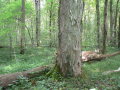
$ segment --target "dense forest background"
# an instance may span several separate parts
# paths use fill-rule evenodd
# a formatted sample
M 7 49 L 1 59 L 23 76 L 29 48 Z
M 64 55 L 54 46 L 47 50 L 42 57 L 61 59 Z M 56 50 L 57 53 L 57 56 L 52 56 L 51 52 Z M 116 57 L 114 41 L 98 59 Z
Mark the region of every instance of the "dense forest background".
M 56 0 L 55 1 L 49 0 L 43 0 L 40 2 L 36 4 L 35 5 L 35 1 L 33 1 L 29 0 L 25 2 L 25 26 L 25 30 L 21 30 L 26 34 L 24 36 L 26 47 L 31 45 L 36 46 L 37 41 L 36 40 L 38 36 L 39 38 L 38 43 L 42 46 L 52 46 L 56 47 L 57 45 L 58 24 L 58 10 L 59 2 Z M 21 0 L 11 1 L 13 0 L 3 1 L 1 0 L 0 11 L 1 12 L 0 21 L 1 21 L 0 25 L 1 43 L 2 41 L 1 46 L 9 46 L 11 42 L 13 48 L 15 46 L 20 46 L 21 22 L 22 24 L 21 17 L 22 12 L 21 9 Z M 104 0 L 99 1 L 91 0 L 93 1 L 85 0 L 84 3 L 84 11 L 83 18 L 82 22 L 83 26 L 82 36 L 83 46 L 91 46 L 95 47 L 98 45 L 98 41 L 101 42 L 102 42 L 102 36 L 104 29 Z M 113 1 L 111 1 L 111 0 L 107 2 L 107 7 L 106 5 L 107 11 L 106 10 L 107 17 L 106 15 L 107 22 L 106 20 L 107 26 L 106 24 L 107 32 L 107 44 L 113 43 L 116 47 L 118 45 L 119 35 L 118 37 L 119 29 L 119 0 Z M 38 35 L 37 32 L 37 27 L 38 29 Z M 10 34 L 10 33 L 15 33 L 11 35 Z M 97 4 L 98 2 L 98 6 L 96 6 Z
M 61 29 L 62 15 L 65 15 L 63 10 L 70 9 L 65 6 L 75 0 L 71 0 L 68 4 L 63 4 L 61 0 L 0 0 L 0 75 L 1 80 L 2 74 L 6 74 L 24 71 L 40 66 L 54 66 L 51 64 L 55 64 L 56 57 L 59 56 L 57 51 L 64 49 L 64 46 L 60 48 L 60 31 Z M 102 55 L 108 53 L 112 53 L 116 52 L 120 50 L 120 0 L 80 0 L 82 3 L 80 9 L 80 19 L 81 17 L 80 24 L 80 31 L 81 35 L 77 37 L 81 42 L 80 47 L 82 51 L 90 51 L 99 50 Z M 105 60 L 90 63 L 88 62 L 82 63 L 82 73 L 81 77 L 75 78 L 64 78 L 54 72 L 50 77 L 46 77 L 46 75 L 42 75 L 29 79 L 25 77 L 20 76 L 16 84 L 11 84 L 7 88 L 12 90 L 16 89 L 21 90 L 21 88 L 24 90 L 31 90 L 33 89 L 38 90 L 43 89 L 41 90 L 59 89 L 63 90 L 70 89 L 74 90 L 73 88 L 77 89 L 88 90 L 92 88 L 96 90 L 101 90 L 105 89 L 110 90 L 120 90 L 120 72 L 115 73 L 107 75 L 102 75 L 106 71 L 115 70 L 119 68 L 120 64 L 119 60 L 120 56 L 118 56 L 105 59 Z M 71 22 L 67 22 L 67 19 L 62 21 L 70 24 L 77 22 L 75 21 Z M 71 15 L 65 16 L 67 17 L 71 16 L 76 17 L 73 13 L 68 10 Z M 64 29 L 66 29 L 67 24 L 63 25 Z M 75 7 L 75 13 L 79 11 Z M 74 7 L 74 4 L 69 4 L 72 6 Z M 63 40 L 65 37 L 61 37 Z M 66 43 L 70 43 L 68 40 Z M 64 32 L 65 34 L 68 31 Z M 75 29 L 74 27 L 71 29 Z M 76 33 L 78 33 L 77 31 L 76 29 Z M 72 31 L 69 33 L 73 33 Z M 70 49 L 68 45 L 68 49 Z M 63 6 L 64 8 L 60 7 Z M 78 13 L 77 14 L 79 17 Z

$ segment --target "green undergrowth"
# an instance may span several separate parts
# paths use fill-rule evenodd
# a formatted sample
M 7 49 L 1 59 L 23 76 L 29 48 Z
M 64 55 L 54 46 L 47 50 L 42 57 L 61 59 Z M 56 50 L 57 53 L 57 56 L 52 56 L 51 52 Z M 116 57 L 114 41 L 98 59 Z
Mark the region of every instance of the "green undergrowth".
M 120 66 L 120 55 L 116 55 L 118 56 L 108 58 L 101 61 L 92 62 L 88 63 L 83 63 L 82 66 L 82 74 L 80 77 L 76 78 L 64 78 L 60 76 L 56 73 L 53 73 L 51 77 L 46 76 L 46 75 L 33 78 L 29 80 L 27 79 L 29 78 L 21 77 L 20 77 L 18 81 L 15 85 L 10 85 L 12 86 L 7 89 L 10 90 L 87 90 L 95 88 L 93 89 L 97 90 L 120 90 L 120 72 L 114 73 L 107 75 L 103 75 L 102 73 L 106 71 L 118 69 Z M 4 54 L 7 53 L 7 50 L 3 52 L 0 51 L 0 55 L 2 55 L 2 57 L 0 57 L 0 73 L 2 74 L 6 73 L 10 73 L 18 71 L 22 71 L 26 70 L 39 66 L 48 65 L 54 63 L 55 55 L 55 49 L 53 48 L 46 48 L 40 47 L 38 48 L 28 48 L 25 55 L 16 54 L 16 59 L 10 60 L 9 57 L 7 59 L 7 54 L 4 58 Z M 112 53 L 118 51 L 118 49 L 116 48 L 107 48 L 107 53 Z M 83 50 L 90 50 L 90 48 L 86 48 Z M 58 77 L 61 77 L 59 80 Z
M 26 49 L 26 53 L 24 55 L 20 55 L 17 49 L 16 51 L 16 55 L 12 57 L 14 59 L 10 59 L 9 53 L 7 51 L 10 49 L 1 49 L 0 52 L 0 74 L 9 73 L 20 71 L 28 70 L 29 69 L 39 66 L 48 65 L 53 63 L 55 53 L 55 49 L 53 48 L 48 48 L 41 47 L 37 48 L 30 48 Z

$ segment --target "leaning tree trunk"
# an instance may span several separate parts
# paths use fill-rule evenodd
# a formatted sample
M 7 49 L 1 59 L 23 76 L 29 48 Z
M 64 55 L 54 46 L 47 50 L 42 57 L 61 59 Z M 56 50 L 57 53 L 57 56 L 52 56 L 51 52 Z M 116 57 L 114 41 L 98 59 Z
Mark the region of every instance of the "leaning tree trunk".
M 59 25 L 59 34 L 58 36 L 59 40 L 59 44 L 57 54 L 56 65 L 60 72 L 64 77 L 71 76 L 76 77 L 80 75 L 81 75 L 81 23 L 83 11 L 83 4 L 82 0 L 60 0 L 59 17 L 59 21 L 58 19 Z
M 25 46 L 25 0 L 22 0 L 22 6 L 21 13 L 22 11 L 21 16 L 21 45 L 20 54 L 24 54 L 25 50 L 24 52 L 25 48 L 24 50 Z
M 36 43 L 38 47 L 40 44 L 40 39 L 39 41 L 40 33 L 40 0 L 35 0 L 35 4 L 36 14 Z
M 104 7 L 104 22 L 103 33 L 103 37 L 102 50 L 103 55 L 104 54 L 106 50 L 106 44 L 107 32 L 107 12 L 108 0 L 105 0 Z

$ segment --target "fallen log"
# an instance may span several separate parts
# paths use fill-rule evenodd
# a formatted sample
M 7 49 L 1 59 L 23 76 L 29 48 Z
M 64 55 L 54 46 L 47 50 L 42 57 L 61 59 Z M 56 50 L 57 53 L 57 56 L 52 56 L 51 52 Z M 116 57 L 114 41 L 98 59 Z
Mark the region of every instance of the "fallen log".
M 22 76 L 30 78 L 37 76 L 39 76 L 44 73 L 41 71 L 44 71 L 48 70 L 49 72 L 50 69 L 50 65 L 49 67 L 47 66 L 41 66 L 27 71 L 19 72 L 8 74 L 0 75 L 0 86 L 5 87 L 9 85 L 10 84 L 14 84 L 14 80 L 15 82 L 18 78 L 18 77 L 22 75 Z M 104 59 L 108 57 L 115 56 L 120 54 L 120 50 L 119 52 L 117 52 L 110 54 L 102 55 L 104 54 L 91 54 L 87 56 L 87 59 L 82 59 L 83 62 L 96 61 L 98 61 Z
M 0 44 L 0 48 L 11 48 L 8 46 L 1 46 Z
M 117 70 L 112 70 L 101 73 L 104 75 L 107 75 L 113 73 L 120 72 L 120 66 Z
M 87 55 L 83 56 L 82 57 L 82 61 L 84 62 L 95 61 L 99 61 L 103 59 L 108 58 L 113 56 L 120 55 L 120 51 L 110 54 L 98 54 L 94 52 L 95 53 L 91 53 Z M 87 50 L 86 52 L 88 52 Z
M 30 78 L 37 76 L 39 76 L 44 73 L 44 71 L 48 72 L 50 69 L 50 67 L 46 66 L 41 66 L 27 71 L 19 72 L 8 74 L 0 75 L 0 86 L 5 87 L 9 86 L 9 84 L 14 84 L 15 82 L 13 81 L 16 81 L 20 75 L 21 76 L 22 76 Z

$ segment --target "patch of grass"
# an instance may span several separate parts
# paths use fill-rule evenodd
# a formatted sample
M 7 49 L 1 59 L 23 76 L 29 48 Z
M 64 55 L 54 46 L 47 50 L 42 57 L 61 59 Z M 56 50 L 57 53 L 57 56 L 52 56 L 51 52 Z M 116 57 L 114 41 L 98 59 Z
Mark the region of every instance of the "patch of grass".
M 80 90 L 78 89 L 84 90 L 88 90 L 92 88 L 96 88 L 96 90 L 119 90 L 120 88 L 120 72 L 107 75 L 102 75 L 103 72 L 110 70 L 114 70 L 119 68 L 120 66 L 120 60 L 119 62 L 120 55 L 117 56 L 108 58 L 104 60 L 90 63 L 83 63 L 83 73 L 81 77 L 75 78 L 63 78 L 59 81 L 49 77 L 43 76 L 37 77 L 32 79 L 27 83 L 25 79 L 25 82 L 26 84 L 23 83 L 19 84 L 10 89 L 13 90 L 13 88 L 17 88 L 19 90 L 19 89 L 27 87 L 27 89 L 25 90 L 51 90 L 49 89 L 56 90 L 60 89 L 63 90 Z M 48 65 L 54 62 L 55 49 L 53 48 L 46 48 L 40 47 L 38 48 L 28 48 L 25 55 L 16 54 L 16 59 L 8 60 L 2 57 L 1 62 L 5 59 L 5 63 L 0 64 L 0 72 L 1 74 L 6 73 L 10 73 L 18 71 L 21 71 L 44 65 Z M 111 47 L 107 49 L 107 53 L 112 53 L 118 50 L 115 48 L 114 48 Z M 87 49 L 85 50 L 89 50 L 91 49 Z M 0 53 L 4 53 L 2 52 L 0 52 Z M 22 82 L 24 82 L 23 80 Z M 7 50 L 6 51 L 7 53 Z
M 3 59 L 0 59 L 0 62 L 6 61 L 4 62 L 5 63 L 0 63 L 0 70 L 0 74 L 6 73 L 10 73 L 19 71 L 23 71 L 29 69 L 39 66 L 46 65 L 53 63 L 54 57 L 55 53 L 54 55 L 55 49 L 53 48 L 44 48 L 38 47 L 40 48 L 35 48 L 29 49 L 31 48 L 27 49 L 27 50 L 25 54 L 24 55 L 20 55 L 17 51 L 16 58 L 15 56 L 12 60 L 9 58 L 6 60 L 6 56 L 4 57 L 0 57 Z M 4 54 L 3 53 L 4 52 L 0 52 L 0 54 Z M 5 52 L 5 51 L 7 52 L 6 48 L 4 51 Z M 6 55 L 5 53 L 4 56 L 5 55 Z M 8 53 L 7 55 L 9 55 Z

